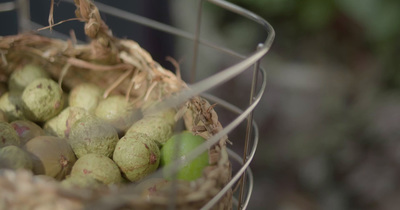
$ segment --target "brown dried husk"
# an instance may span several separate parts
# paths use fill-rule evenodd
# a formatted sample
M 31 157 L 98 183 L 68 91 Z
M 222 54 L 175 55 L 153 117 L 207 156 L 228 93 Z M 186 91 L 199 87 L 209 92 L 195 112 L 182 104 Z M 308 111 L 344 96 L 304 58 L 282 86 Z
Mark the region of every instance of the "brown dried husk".
M 113 37 L 106 24 L 102 21 L 95 5 L 89 0 L 74 0 L 77 7 L 76 15 L 80 20 L 85 21 L 85 34 L 91 38 L 90 44 L 79 45 L 70 40 L 66 41 L 50 38 L 34 34 L 20 34 L 12 36 L 0 37 L 0 81 L 6 81 L 12 71 L 28 63 L 33 63 L 43 66 L 62 86 L 66 91 L 83 82 L 92 82 L 106 89 L 105 98 L 108 94 L 115 93 L 125 94 L 127 98 L 139 107 L 148 100 L 161 100 L 187 87 L 180 77 L 165 69 L 152 59 L 151 55 L 132 40 L 120 39 Z M 222 137 L 218 143 L 209 148 L 210 166 L 205 169 L 203 176 L 195 181 L 187 182 L 179 181 L 175 193 L 176 201 L 171 201 L 171 191 L 167 186 L 159 190 L 150 197 L 146 197 L 134 191 L 107 188 L 103 189 L 64 189 L 56 182 L 45 181 L 26 171 L 4 171 L 0 173 L 0 207 L 7 209 L 84 209 L 88 208 L 99 209 L 160 209 L 169 208 L 173 203 L 176 209 L 199 209 L 218 193 L 231 180 L 231 168 L 226 149 L 227 137 Z M 217 114 L 209 103 L 201 97 L 193 97 L 180 108 L 187 129 L 208 139 L 222 129 Z M 218 209 L 231 209 L 232 197 L 231 189 L 213 208 Z

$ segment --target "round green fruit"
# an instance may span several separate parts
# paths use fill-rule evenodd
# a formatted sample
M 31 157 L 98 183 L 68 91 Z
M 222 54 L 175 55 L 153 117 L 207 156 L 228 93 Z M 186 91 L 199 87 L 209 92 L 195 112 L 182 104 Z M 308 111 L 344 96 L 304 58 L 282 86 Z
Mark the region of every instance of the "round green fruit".
M 118 167 L 113 160 L 103 155 L 97 154 L 88 154 L 79 158 L 73 167 L 71 173 L 71 177 L 78 176 L 88 176 L 93 178 L 105 184 L 116 184 L 121 183 L 122 179 L 120 171 Z
M 173 136 L 162 146 L 161 151 L 161 166 L 168 166 L 169 164 L 174 162 L 174 158 L 175 156 L 180 159 L 185 159 L 188 154 L 193 150 L 200 145 L 206 141 L 203 137 L 195 135 L 187 131 L 185 131 L 181 133 Z M 209 161 L 208 152 L 206 151 L 184 166 L 178 171 L 177 176 L 178 179 L 191 181 L 201 177 L 204 168 L 209 165 Z M 166 175 L 169 180 L 172 176 Z M 175 151 L 175 147 L 177 144 L 177 151 Z M 167 174 L 167 170 L 163 172 Z
M 4 114 L 9 122 L 16 120 L 22 119 L 26 119 L 22 111 L 22 102 L 20 97 L 21 96 L 15 93 L 7 92 L 0 97 L 0 109 Z
M 0 148 L 10 145 L 20 146 L 20 140 L 18 135 L 17 134 L 17 133 L 9 123 L 5 122 L 0 122 Z
M 126 136 L 133 135 L 131 134 L 138 133 L 142 133 L 148 135 L 149 138 L 154 141 L 159 145 L 163 144 L 172 136 L 173 132 L 173 126 L 167 121 L 162 118 L 156 117 L 145 117 L 138 121 L 133 124 L 128 130 L 125 135 Z
M 98 105 L 95 111 L 95 115 L 102 119 L 111 124 L 119 131 L 125 131 L 136 121 L 141 118 L 141 112 L 137 109 L 130 103 L 126 99 L 123 95 L 115 95 L 107 98 L 101 101 Z
M 111 157 L 113 153 L 115 146 L 119 140 L 118 135 L 116 131 L 111 125 L 95 116 L 89 115 L 78 120 L 72 125 L 71 130 L 69 134 L 68 143 L 70 144 L 76 155 L 79 158 L 87 154 L 94 153 Z
M 158 147 L 156 143 L 150 139 L 147 135 L 140 133 L 135 133 L 128 136 L 123 136 L 117 144 L 113 155 L 113 159 L 120 169 L 126 178 L 131 181 L 135 181 L 139 180 L 157 169 L 160 161 L 160 152 Z
M 61 182 L 61 186 L 68 189 L 72 189 L 76 187 L 83 188 L 90 188 L 92 189 L 99 188 L 103 185 L 101 182 L 94 178 L 90 176 L 69 176 Z
M 104 91 L 100 87 L 90 83 L 83 83 L 74 87 L 71 91 L 69 97 L 69 105 L 72 107 L 80 107 L 86 109 L 88 112 L 93 113 L 101 100 Z
M 42 128 L 38 125 L 33 122 L 25 120 L 17 120 L 10 123 L 10 124 L 16 132 L 20 139 L 22 145 L 29 141 L 31 139 L 38 136 L 42 136 L 45 134 Z
M 18 147 L 13 145 L 9 145 L 0 149 L 0 168 L 3 168 L 4 165 L 6 169 L 7 168 L 14 169 L 14 170 L 19 169 L 23 169 L 32 170 L 33 166 L 32 161 L 28 153 L 27 153 L 22 149 Z
M 33 162 L 33 172 L 37 175 L 41 174 L 53 177 L 58 180 L 62 180 L 70 173 L 71 169 L 75 162 L 76 158 L 70 146 L 65 139 L 60 138 L 51 136 L 39 136 L 32 139 L 25 144 L 25 148 L 31 155 Z
M 37 79 L 29 84 L 24 90 L 21 97 L 23 106 L 23 112 L 26 117 L 30 120 L 40 122 L 44 122 L 50 119 L 60 113 L 63 108 L 63 93 L 61 89 L 58 84 L 54 81 L 50 79 Z
M 40 78 L 49 78 L 49 76 L 47 72 L 40 67 L 36 65 L 29 64 L 27 65 L 26 65 L 21 69 L 16 70 L 12 72 L 8 81 L 9 89 L 10 91 L 17 92 L 22 92 L 25 88 L 27 86 L 33 81 Z
M 79 107 L 67 107 L 59 114 L 46 122 L 43 127 L 44 130 L 47 134 L 60 137 L 62 138 L 69 137 L 69 134 L 71 130 L 72 125 L 78 120 L 89 115 L 88 111 L 83 108 Z
M 164 121 L 172 126 L 174 126 L 176 122 L 175 121 L 176 110 L 174 108 L 170 108 L 159 110 L 152 110 L 159 102 L 149 101 L 148 102 L 144 104 L 141 108 L 145 118 L 150 117 L 162 118 Z M 148 111 L 150 110 L 153 112 Z

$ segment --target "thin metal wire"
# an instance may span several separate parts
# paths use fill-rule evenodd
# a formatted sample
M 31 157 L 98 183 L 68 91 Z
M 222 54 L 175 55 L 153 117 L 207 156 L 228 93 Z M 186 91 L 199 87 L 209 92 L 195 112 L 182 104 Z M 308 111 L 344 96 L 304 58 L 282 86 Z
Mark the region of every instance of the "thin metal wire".
M 15 2 L 3 2 L 5 3 L 0 3 L 0 12 L 5 12 L 12 11 L 16 9 L 16 5 Z
M 244 147 L 243 154 L 243 163 L 245 163 L 247 159 L 248 147 L 252 132 L 253 111 L 249 114 L 247 121 L 246 131 Z M 253 102 L 254 98 L 254 94 L 257 84 L 257 79 L 261 60 L 258 60 L 254 65 L 253 75 L 251 87 L 250 94 L 249 104 L 251 105 Z M 242 210 L 242 200 L 244 196 L 245 175 L 247 175 L 244 173 L 242 178 L 241 179 L 240 189 L 239 200 L 238 208 Z M 260 43 L 257 48 L 257 50 L 261 49 L 263 45 L 263 44 Z
M 17 7 L 18 13 L 17 11 L 18 21 L 18 32 L 21 33 L 26 32 L 31 30 L 30 19 L 30 1 L 28 0 L 16 0 Z
M 257 148 L 259 135 L 258 127 L 255 121 L 253 120 L 254 141 L 247 160 L 242 166 L 239 170 L 232 178 L 230 182 L 201 209 L 209 209 L 213 207 L 226 193 L 230 189 L 232 189 L 233 185 L 239 180 L 244 172 L 248 169 Z M 225 108 L 237 114 L 241 115 L 246 111 L 243 111 L 237 107 L 217 97 L 213 96 L 209 97 L 209 95 L 205 94 L 201 96 L 203 96 L 211 101 L 213 101 L 221 105 Z M 250 199 L 253 186 L 253 182 L 249 182 L 249 188 L 247 196 L 245 200 L 241 205 L 244 210 L 247 206 Z M 266 80 L 266 75 L 264 70 L 262 69 L 263 75 Z M 243 164 L 243 159 L 239 157 L 239 158 Z
M 250 167 L 249 166 L 246 170 L 246 176 L 248 184 L 247 185 L 248 188 L 246 198 L 243 203 L 242 201 L 242 206 L 244 209 L 247 208 L 248 205 L 252 194 L 254 183 L 254 178 L 253 173 Z M 243 162 L 243 160 L 238 154 L 233 151 L 229 149 L 227 151 L 230 157 L 234 159 L 236 162 L 241 163 Z M 235 197 L 233 202 L 233 204 L 237 206 L 239 209 L 239 202 Z M 258 126 L 256 124 L 252 124 L 256 127 Z
M 197 61 L 198 59 L 199 42 L 201 26 L 201 21 L 203 4 L 203 0 L 198 0 L 198 8 L 196 20 L 196 25 L 195 34 L 193 42 L 194 42 L 193 51 L 193 55 L 191 71 L 190 76 L 190 83 L 194 83 L 196 78 Z

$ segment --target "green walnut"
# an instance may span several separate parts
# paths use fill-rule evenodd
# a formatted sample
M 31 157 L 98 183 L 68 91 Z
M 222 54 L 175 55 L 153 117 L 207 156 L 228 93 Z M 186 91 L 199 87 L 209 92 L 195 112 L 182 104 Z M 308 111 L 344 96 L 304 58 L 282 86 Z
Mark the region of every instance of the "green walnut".
M 161 166 L 166 166 L 174 162 L 174 158 L 175 156 L 180 159 L 185 159 L 188 154 L 193 150 L 200 145 L 206 141 L 203 137 L 195 135 L 188 131 L 184 131 L 171 137 L 161 148 Z M 177 176 L 178 179 L 191 181 L 201 177 L 204 168 L 209 165 L 209 161 L 208 152 L 206 151 L 200 155 L 190 162 L 185 165 L 178 171 Z M 164 171 L 168 180 L 172 177 L 166 173 L 169 171 Z M 177 145 L 177 150 L 174 149 Z
M 144 118 L 150 117 L 154 117 L 161 118 L 172 126 L 174 126 L 176 122 L 175 120 L 176 110 L 173 108 L 169 108 L 160 110 L 156 110 L 152 109 L 159 103 L 154 101 L 152 102 L 150 101 L 146 103 L 141 107 L 143 114 L 144 112 Z M 151 109 L 151 113 L 150 111 Z
M 10 123 L 10 124 L 16 132 L 20 139 L 22 145 L 24 144 L 33 138 L 39 136 L 43 136 L 45 133 L 41 127 L 35 123 L 30 121 L 24 120 L 17 120 Z
M 156 117 L 145 117 L 140 120 L 134 123 L 128 130 L 125 135 L 128 136 L 134 133 L 140 133 L 147 134 L 148 137 L 152 140 L 156 142 L 159 146 L 163 144 L 172 136 L 173 132 L 173 126 L 167 121 L 169 120 L 164 120 L 164 118 Z
M 90 83 L 83 83 L 74 87 L 71 91 L 69 95 L 69 105 L 72 107 L 80 107 L 86 109 L 86 110 L 91 113 L 95 113 L 94 112 L 98 104 L 102 99 L 102 97 L 104 90 L 98 86 L 95 85 Z
M 103 186 L 103 183 L 96 179 L 90 176 L 69 176 L 61 182 L 61 186 L 68 189 L 73 189 L 77 187 L 80 188 L 88 188 L 95 189 L 99 188 Z
M 41 174 L 53 177 L 58 180 L 64 179 L 70 172 L 76 160 L 75 154 L 74 154 L 72 149 L 65 139 L 60 138 L 51 136 L 40 136 L 32 139 L 25 144 L 25 149 L 30 153 L 33 164 L 33 170 L 34 174 L 39 175 Z
M 23 111 L 25 116 L 30 120 L 40 122 L 44 122 L 50 119 L 60 113 L 63 108 L 63 93 L 61 89 L 58 84 L 54 81 L 50 79 L 37 79 L 29 84 L 24 90 L 21 97 L 23 106 Z
M 111 124 L 116 128 L 118 132 L 127 130 L 134 122 L 141 118 L 141 112 L 137 109 L 130 103 L 126 99 L 123 95 L 115 95 L 107 98 L 101 101 L 98 105 L 95 111 L 95 115 L 102 119 Z
M 115 146 L 119 140 L 118 135 L 116 131 L 111 125 L 107 123 L 95 116 L 88 115 L 76 121 L 72 126 L 69 135 L 68 141 L 75 153 L 78 158 L 90 153 L 94 153 L 104 155 L 108 157 L 112 156 Z
M 5 122 L 0 122 L 0 148 L 11 145 L 19 146 L 20 144 L 20 140 L 18 135 L 17 134 L 17 133 L 9 123 Z
M 1 96 L 0 99 L 0 109 L 4 114 L 6 116 L 7 120 L 11 122 L 12 121 L 21 119 L 25 119 L 25 117 L 22 110 L 22 102 L 20 96 L 15 93 L 7 92 Z
M 105 184 L 116 184 L 121 183 L 122 179 L 120 171 L 118 167 L 112 159 L 103 155 L 97 154 L 88 154 L 81 157 L 77 161 L 73 167 L 71 173 L 71 177 L 78 176 L 88 176 L 93 178 Z
M 0 149 L 0 168 L 8 168 L 16 170 L 17 169 L 21 169 L 32 170 L 33 168 L 33 164 L 31 159 L 28 153 L 27 153 L 22 149 L 18 147 L 13 145 L 9 145 L 4 147 Z
M 67 107 L 59 114 L 46 122 L 43 127 L 44 131 L 48 134 L 53 136 L 57 136 L 62 138 L 69 137 L 69 134 L 71 130 L 72 125 L 78 120 L 84 117 L 89 115 L 88 111 L 83 108 L 79 107 Z
M 113 159 L 120 169 L 125 177 L 131 181 L 135 181 L 139 180 L 144 177 L 156 170 L 159 164 L 160 160 L 160 151 L 156 143 L 150 139 L 147 135 L 140 133 L 135 133 L 128 136 L 123 136 L 117 144 L 113 155 Z
M 31 64 L 27 64 L 23 68 L 13 71 L 8 81 L 9 90 L 13 92 L 22 92 L 25 88 L 27 86 L 33 81 L 37 79 L 44 78 L 49 78 L 49 76 L 47 72 L 42 68 L 36 65 Z

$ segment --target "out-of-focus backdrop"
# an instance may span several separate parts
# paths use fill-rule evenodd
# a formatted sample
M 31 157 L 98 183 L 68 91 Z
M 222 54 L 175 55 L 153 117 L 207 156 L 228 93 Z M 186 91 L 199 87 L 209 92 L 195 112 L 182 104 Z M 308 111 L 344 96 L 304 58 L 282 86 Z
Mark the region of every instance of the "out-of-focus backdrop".
M 271 23 L 276 31 L 276 37 L 272 48 L 263 60 L 262 65 L 268 72 L 267 90 L 255 113 L 255 118 L 259 125 L 261 134 L 260 142 L 254 159 L 251 165 L 255 176 L 255 185 L 249 209 L 305 210 L 322 209 L 327 210 L 368 209 L 394 210 L 400 207 L 400 57 L 400 1 L 358 0 L 306 0 L 302 1 L 288 0 L 232 0 L 230 1 L 259 15 Z M 211 7 L 205 7 L 207 15 L 203 20 L 203 29 L 211 39 L 230 46 L 235 46 L 238 51 L 251 50 L 246 47 L 265 37 L 265 33 L 247 21 L 228 12 Z M 236 100 L 242 100 L 251 81 L 248 77 L 240 77 L 228 83 L 226 89 L 216 91 L 229 93 L 229 98 L 236 104 L 247 104 Z M 190 25 L 194 23 L 182 18 L 184 14 L 190 15 L 191 11 L 192 3 L 185 2 L 186 6 L 172 12 L 175 23 Z M 210 65 L 221 65 L 225 60 L 211 54 L 207 59 Z
M 400 1 L 392 0 L 385 1 L 375 0 L 306 0 L 302 1 L 288 0 L 233 0 L 231 1 L 260 15 L 272 24 L 276 31 L 276 38 L 272 48 L 263 61 L 263 66 L 267 69 L 268 77 L 267 90 L 261 103 L 256 110 L 256 119 L 260 126 L 261 140 L 252 166 L 255 176 L 255 187 L 249 209 L 305 210 L 315 209 L 334 210 L 359 209 L 369 209 L 394 210 L 400 208 L 400 182 L 400 56 Z M 256 39 L 260 32 L 252 28 L 242 20 L 236 19 L 228 13 L 213 14 L 213 25 L 222 35 L 225 41 L 235 43 L 246 43 L 247 39 Z M 238 79 L 232 87 L 236 87 L 239 92 L 242 84 Z
M 302 0 L 229 0 L 259 15 L 271 23 L 276 32 L 276 37 L 272 48 L 262 61 L 262 65 L 268 72 L 267 90 L 255 112 L 255 118 L 260 128 L 260 140 L 255 157 L 251 165 L 255 178 L 254 188 L 248 209 L 305 210 L 323 210 L 371 209 L 394 210 L 400 207 L 400 49 L 400 0 Z M 245 54 L 253 51 L 257 43 L 264 40 L 267 34 L 258 26 L 243 18 L 205 3 L 202 20 L 202 37 Z M 165 56 L 172 56 L 179 61 L 184 72 L 191 67 L 191 50 L 193 46 L 190 42 L 136 26 L 129 26 L 106 15 L 105 19 L 116 36 L 134 39 L 150 52 L 156 60 L 170 69 L 175 68 L 165 60 Z M 194 32 L 197 1 L 113 1 L 101 0 L 119 8 Z M 229 101 L 242 107 L 248 104 L 248 92 L 251 74 L 245 74 L 212 91 Z M 204 78 L 214 70 L 229 66 L 238 61 L 200 48 L 198 79 Z M 48 17 L 49 1 L 31 1 L 32 18 L 45 25 Z M 1 16 L 1 36 L 16 32 L 16 21 L 12 22 L 16 15 L 8 13 Z M 57 2 L 55 22 L 72 17 L 63 3 Z M 236 150 L 240 149 L 243 129 L 239 129 L 229 135 Z M 78 24 L 75 30 L 78 37 L 83 37 L 82 26 Z M 71 23 L 66 23 L 56 29 L 69 28 Z M 232 119 L 222 119 L 223 124 Z

